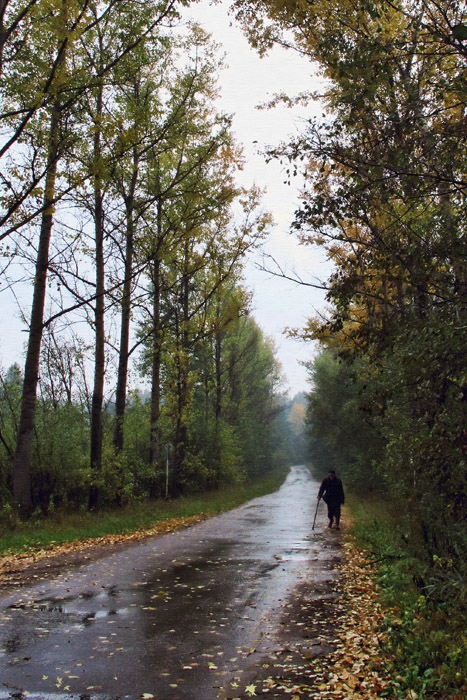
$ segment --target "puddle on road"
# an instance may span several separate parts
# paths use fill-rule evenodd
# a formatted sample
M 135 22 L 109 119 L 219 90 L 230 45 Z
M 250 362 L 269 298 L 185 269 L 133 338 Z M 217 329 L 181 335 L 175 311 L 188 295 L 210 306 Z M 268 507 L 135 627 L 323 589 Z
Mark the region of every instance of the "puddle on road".
M 8 694 L 4 694 L 6 689 L 0 690 L 0 700 L 70 700 L 73 696 L 77 700 L 93 700 L 96 698 L 95 693 L 91 694 L 85 693 L 77 694 L 63 693 L 43 692 L 37 693 L 23 692 L 12 687 L 11 691 L 6 690 Z M 121 696 L 116 694 L 114 696 L 106 694 L 106 698 L 109 700 L 123 700 Z M 128 698 L 130 696 L 124 696 Z M 8 689 L 8 684 L 6 684 Z
M 42 636 L 51 632 L 73 634 L 97 624 L 113 620 L 117 622 L 137 618 L 146 639 L 152 640 L 156 635 L 172 634 L 173 625 L 181 621 L 186 633 L 198 634 L 204 628 L 210 631 L 217 626 L 221 629 L 227 625 L 227 619 L 218 623 L 216 613 L 219 608 L 224 608 L 234 586 L 241 586 L 243 575 L 242 569 L 228 558 L 229 542 L 210 549 L 208 560 L 198 557 L 172 562 L 170 568 L 164 569 L 157 568 L 145 580 L 137 582 L 125 589 L 114 586 L 98 591 L 83 591 L 77 595 L 57 598 L 46 598 L 17 603 L 9 607 L 11 619 L 5 621 L 2 631 L 3 643 L 0 642 L 0 656 L 15 654 L 21 648 L 21 640 L 11 634 L 15 627 L 25 631 L 22 637 L 24 647 Z M 228 567 L 228 575 L 219 575 L 219 570 Z M 37 635 L 30 631 L 41 629 L 42 635 Z
M 268 519 L 267 518 L 263 518 L 256 516 L 249 516 L 249 515 L 245 517 L 245 518 L 250 526 L 262 526 L 267 524 L 268 523 Z
M 180 690 L 180 698 L 212 698 L 213 681 L 221 685 L 221 674 L 249 663 L 253 657 L 274 646 L 275 625 L 279 610 L 306 568 L 300 563 L 312 555 L 312 545 L 306 546 L 305 537 L 310 538 L 306 513 L 301 507 L 298 521 L 291 525 L 288 511 L 282 514 L 283 505 L 273 501 L 264 518 L 264 504 L 250 504 L 225 539 L 215 528 L 198 530 L 204 535 L 179 546 L 177 558 L 170 560 L 170 550 L 155 553 L 150 547 L 136 561 L 135 568 L 130 569 L 134 583 L 92 588 L 93 577 L 82 576 L 82 591 L 73 596 L 43 598 L 18 604 L 9 610 L 11 618 L 0 630 L 4 643 L 2 667 L 10 674 L 8 681 L 25 670 L 38 675 L 36 688 L 43 687 L 41 661 L 55 647 L 60 650 L 60 666 L 70 669 L 77 659 L 86 659 L 86 683 L 76 680 L 68 695 L 47 692 L 28 696 L 29 700 L 70 700 L 70 695 L 76 700 L 91 700 L 83 691 L 89 685 L 106 684 L 106 700 L 113 700 L 114 675 L 119 677 L 120 698 L 128 697 L 129 688 L 150 689 L 156 697 L 175 698 L 168 685 L 176 678 L 185 683 L 187 694 Z M 100 574 L 104 581 L 118 581 L 113 568 L 109 567 Z M 33 661 L 15 660 L 14 655 L 21 657 L 31 656 Z M 31 628 L 41 631 L 34 635 Z

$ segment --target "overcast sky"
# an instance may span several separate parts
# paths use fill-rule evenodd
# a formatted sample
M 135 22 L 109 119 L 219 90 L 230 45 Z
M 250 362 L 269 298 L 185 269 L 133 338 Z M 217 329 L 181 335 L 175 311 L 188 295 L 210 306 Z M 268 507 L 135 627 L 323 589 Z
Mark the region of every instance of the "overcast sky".
M 226 54 L 226 68 L 220 76 L 221 93 L 220 108 L 234 115 L 233 127 L 239 141 L 244 147 L 247 164 L 241 175 L 242 183 L 248 185 L 254 183 L 268 189 L 264 200 L 265 208 L 272 212 L 276 226 L 264 249 L 291 273 L 296 270 L 302 279 L 315 282 L 317 277 L 325 281 L 331 269 L 320 251 L 299 245 L 289 230 L 299 197 L 300 183 L 299 178 L 289 186 L 284 184 L 285 174 L 278 163 L 267 163 L 259 152 L 267 145 L 276 144 L 302 129 L 305 118 L 321 112 L 320 104 L 291 109 L 283 107 L 259 111 L 255 106 L 269 101 L 274 94 L 284 92 L 291 96 L 318 87 L 318 80 L 309 61 L 295 52 L 277 48 L 263 59 L 249 46 L 239 27 L 227 12 L 228 2 L 212 6 L 204 0 L 189 7 L 188 14 L 203 26 L 223 48 Z M 266 334 L 273 337 L 278 349 L 277 356 L 282 364 L 290 394 L 309 389 L 306 382 L 306 370 L 298 363 L 312 358 L 313 344 L 287 338 L 283 333 L 284 327 L 301 327 L 316 309 L 324 310 L 324 292 L 290 282 L 259 271 L 253 261 L 247 266 L 247 284 L 254 293 L 254 316 Z

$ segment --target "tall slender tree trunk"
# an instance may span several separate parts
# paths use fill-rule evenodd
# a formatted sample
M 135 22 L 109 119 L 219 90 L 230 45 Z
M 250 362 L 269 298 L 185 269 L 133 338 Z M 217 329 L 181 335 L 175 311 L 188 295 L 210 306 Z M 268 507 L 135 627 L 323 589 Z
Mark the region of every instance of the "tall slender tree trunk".
M 155 470 L 160 456 L 160 403 L 161 399 L 160 382 L 162 342 L 160 310 L 161 302 L 160 279 L 161 262 L 160 257 L 160 244 L 162 240 L 162 202 L 160 198 L 157 203 L 157 217 L 156 221 L 157 229 L 155 251 L 152 262 L 153 307 L 152 312 L 152 355 L 151 388 L 150 423 L 149 463 Z
M 222 370 L 221 366 L 222 344 L 222 332 L 220 328 L 220 317 L 221 313 L 220 306 L 220 296 L 218 292 L 217 296 L 216 311 L 215 353 L 215 366 L 216 388 L 215 414 L 216 430 L 216 439 L 217 437 L 219 420 L 220 420 L 222 409 Z
M 58 161 L 60 106 L 57 102 L 54 106 L 50 120 L 47 165 L 47 173 L 43 203 L 43 207 L 34 283 L 34 291 L 31 312 L 27 352 L 25 365 L 20 417 L 16 450 L 13 465 L 13 491 L 15 500 L 24 513 L 30 512 L 32 503 L 30 467 L 35 420 L 36 402 L 41 345 L 43 332 L 43 321 L 49 260 L 49 251 L 53 222 L 56 174 Z
M 134 196 L 137 179 L 137 157 L 135 148 L 134 159 L 134 171 L 131 181 L 129 194 L 126 198 L 126 240 L 123 290 L 121 314 L 121 327 L 115 410 L 114 447 L 117 452 L 122 452 L 124 444 L 124 436 L 123 429 L 126 405 L 126 400 L 129 354 L 129 345 L 131 310 L 131 299 L 134 245 Z
M 101 163 L 102 159 L 101 144 L 101 123 L 103 104 L 103 88 L 101 84 L 97 98 L 96 111 L 96 130 L 94 138 L 94 163 L 96 170 L 94 182 L 95 253 L 96 275 L 96 296 L 94 316 L 95 330 L 94 384 L 93 389 L 91 412 L 90 458 L 91 468 L 96 476 L 100 474 L 102 467 L 102 444 L 103 438 L 102 413 L 104 394 L 105 357 L 105 301 L 104 297 L 105 285 L 103 203 L 103 197 L 101 177 Z M 89 493 L 89 508 L 94 508 L 98 505 L 99 491 L 95 478 Z
M 178 394 L 174 456 L 173 483 L 172 493 L 175 495 L 181 491 L 181 475 L 183 471 L 183 466 L 186 458 L 188 437 L 187 420 L 188 390 L 188 381 L 186 363 L 186 358 L 183 353 L 179 353 L 177 359 L 177 390 Z
M 209 419 L 210 397 L 209 376 L 210 372 L 209 361 L 207 353 L 206 352 L 204 360 L 204 410 L 205 432 L 207 436 L 209 433 Z M 212 340 L 209 338 L 207 342 L 210 344 Z
M 188 433 L 187 418 L 189 394 L 188 380 L 189 324 L 189 276 L 186 264 L 181 287 L 182 322 L 177 334 L 178 338 L 177 367 L 177 408 L 174 462 L 173 490 L 177 494 L 181 489 L 181 476 L 188 446 Z M 189 259 L 186 245 L 186 261 Z
M 160 261 L 156 255 L 153 262 L 152 278 L 153 290 L 153 324 L 152 347 L 151 399 L 150 424 L 150 437 L 149 460 L 150 465 L 156 466 L 160 456 L 160 387 L 161 354 L 160 319 Z
M 216 486 L 219 486 L 221 478 L 221 462 L 220 427 L 220 421 L 222 410 L 222 369 L 221 365 L 222 347 L 222 332 L 220 326 L 220 317 L 221 313 L 220 302 L 220 294 L 218 289 L 217 296 L 216 313 L 215 352 L 215 367 L 216 389 L 215 412 L 215 448 L 216 462 L 215 466 L 216 482 Z

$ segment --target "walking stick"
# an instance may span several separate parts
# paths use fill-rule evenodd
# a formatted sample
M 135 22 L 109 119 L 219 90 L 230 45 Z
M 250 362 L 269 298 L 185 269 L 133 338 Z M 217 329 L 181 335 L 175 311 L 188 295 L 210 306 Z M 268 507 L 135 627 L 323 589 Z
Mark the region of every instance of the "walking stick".
M 321 499 L 318 499 L 318 500 L 314 517 L 312 528 L 313 531 L 315 527 L 315 525 L 316 519 L 318 511 L 318 509 L 320 502 Z

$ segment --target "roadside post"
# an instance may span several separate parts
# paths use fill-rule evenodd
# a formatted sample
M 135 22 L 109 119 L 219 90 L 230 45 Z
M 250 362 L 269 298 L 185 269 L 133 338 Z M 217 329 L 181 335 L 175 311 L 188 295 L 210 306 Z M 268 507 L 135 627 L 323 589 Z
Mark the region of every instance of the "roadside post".
M 172 445 L 168 442 L 165 447 L 166 447 L 166 470 L 165 491 L 165 499 L 168 500 L 169 496 L 169 470 L 170 452 Z

